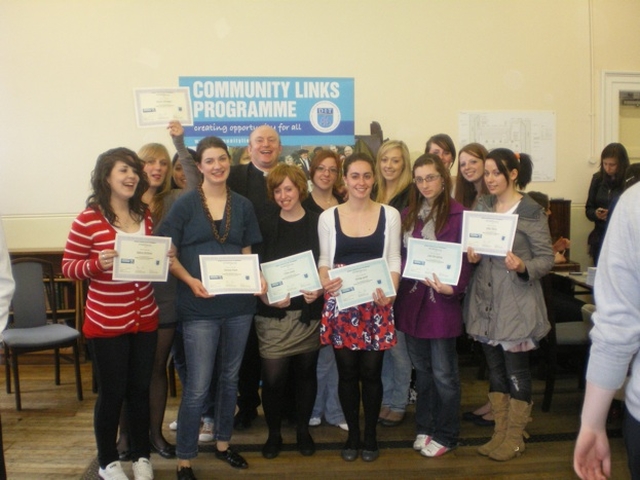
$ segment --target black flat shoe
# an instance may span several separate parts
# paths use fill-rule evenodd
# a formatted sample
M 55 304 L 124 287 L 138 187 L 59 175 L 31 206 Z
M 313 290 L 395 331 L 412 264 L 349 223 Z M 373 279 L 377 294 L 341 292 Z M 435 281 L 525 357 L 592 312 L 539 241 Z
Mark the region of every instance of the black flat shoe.
M 226 461 L 231 467 L 239 469 L 245 469 L 249 467 L 245 459 L 239 454 L 231 449 L 231 447 L 228 447 L 227 450 L 222 452 L 217 449 L 215 446 L 214 449 L 215 457 L 220 460 Z
M 482 415 L 478 415 L 472 412 L 473 411 L 463 412 L 462 418 L 464 421 L 475 422 L 478 418 L 482 418 Z
M 313 455 L 316 451 L 315 443 L 308 431 L 303 433 L 297 433 L 297 446 L 300 453 L 304 456 L 309 456 Z
M 380 452 L 379 454 L 379 449 L 374 449 L 376 450 L 363 450 L 362 453 L 362 460 L 366 462 L 372 462 L 379 458 Z
M 342 459 L 348 462 L 355 461 L 358 457 L 358 441 L 352 442 L 348 440 L 345 445 L 341 451 L 341 455 Z
M 132 461 L 131 460 L 131 454 L 129 450 L 125 450 L 120 452 L 118 452 L 119 460 L 119 461 L 124 462 Z
M 281 435 L 269 435 L 268 439 L 262 448 L 262 454 L 265 459 L 272 459 L 276 458 L 279 454 L 281 450 L 283 442 Z
M 152 442 L 150 442 L 150 448 L 152 452 L 155 452 L 165 459 L 170 459 L 175 458 L 176 454 L 176 449 L 175 445 L 167 443 L 165 447 L 161 448 L 156 445 Z
M 345 448 L 341 450 L 341 455 L 342 459 L 348 462 L 351 462 L 356 460 L 358 456 L 358 450 L 356 449 Z
M 234 428 L 237 430 L 244 430 L 250 428 L 252 425 L 252 421 L 257 418 L 257 410 L 249 411 L 245 411 L 241 410 L 237 412 L 234 418 Z
M 177 470 L 177 480 L 197 480 L 196 476 L 195 476 L 191 467 L 184 467 Z
M 483 416 L 478 416 L 473 422 L 475 425 L 487 427 L 491 427 L 495 426 L 495 421 L 493 420 L 488 420 L 483 418 Z

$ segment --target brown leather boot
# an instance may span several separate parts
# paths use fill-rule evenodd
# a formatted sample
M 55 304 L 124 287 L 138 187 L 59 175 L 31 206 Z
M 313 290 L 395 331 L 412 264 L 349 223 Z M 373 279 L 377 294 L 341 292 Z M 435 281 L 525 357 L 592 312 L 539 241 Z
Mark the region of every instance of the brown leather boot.
M 504 442 L 494 450 L 490 452 L 489 457 L 498 461 L 506 461 L 515 458 L 525 451 L 524 437 L 528 438 L 528 434 L 524 430 L 527 423 L 532 420 L 530 416 L 533 404 L 519 400 L 511 399 L 509 405 L 508 424 Z
M 487 456 L 496 448 L 500 446 L 504 441 L 507 429 L 510 396 L 508 394 L 497 392 L 490 392 L 488 395 L 491 405 L 491 409 L 494 416 L 495 423 L 494 432 L 490 441 L 477 449 L 478 453 L 482 455 Z

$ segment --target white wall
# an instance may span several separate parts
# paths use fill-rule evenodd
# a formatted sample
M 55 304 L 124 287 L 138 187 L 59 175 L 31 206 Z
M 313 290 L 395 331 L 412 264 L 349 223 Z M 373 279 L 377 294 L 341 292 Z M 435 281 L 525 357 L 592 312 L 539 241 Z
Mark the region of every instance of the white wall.
M 367 133 L 372 119 L 380 122 L 387 137 L 404 139 L 414 153 L 422 151 L 426 139 L 433 133 L 446 132 L 457 138 L 457 115 L 460 110 L 554 110 L 557 117 L 557 181 L 530 185 L 530 189 L 573 200 L 573 256 L 586 259 L 584 245 L 589 226 L 582 213 L 590 177 L 597 167 L 589 162 L 603 147 L 596 144 L 598 107 L 600 71 L 605 70 L 640 71 L 640 32 L 633 23 L 640 17 L 640 2 L 627 0 L 421 0 L 327 0 L 320 2 L 300 0 L 195 0 L 179 2 L 160 0 L 95 1 L 77 0 L 1 0 L 0 5 L 0 129 L 0 204 L 10 248 L 62 248 L 70 220 L 84 206 L 91 169 L 99 152 L 120 145 L 136 149 L 148 141 L 170 142 L 164 129 L 138 129 L 135 124 L 132 90 L 137 87 L 177 85 L 179 75 L 241 76 L 343 76 L 355 78 L 356 132 Z

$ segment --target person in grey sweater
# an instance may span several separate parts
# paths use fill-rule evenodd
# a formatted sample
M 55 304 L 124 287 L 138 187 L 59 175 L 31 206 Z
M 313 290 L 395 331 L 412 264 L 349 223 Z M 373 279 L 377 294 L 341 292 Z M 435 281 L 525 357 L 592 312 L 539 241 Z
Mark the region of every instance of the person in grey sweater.
M 623 430 L 631 478 L 640 480 L 640 373 L 640 295 L 640 255 L 637 247 L 640 241 L 640 185 L 635 185 L 621 196 L 609 224 L 601 252 L 594 288 L 597 309 L 593 316 L 594 327 L 591 332 L 592 345 L 587 373 L 587 385 L 582 414 L 582 421 L 574 454 L 574 468 L 580 479 L 603 479 L 611 476 L 611 456 L 606 429 L 607 414 L 615 392 L 622 386 L 631 371 L 630 378 L 625 391 L 625 412 Z

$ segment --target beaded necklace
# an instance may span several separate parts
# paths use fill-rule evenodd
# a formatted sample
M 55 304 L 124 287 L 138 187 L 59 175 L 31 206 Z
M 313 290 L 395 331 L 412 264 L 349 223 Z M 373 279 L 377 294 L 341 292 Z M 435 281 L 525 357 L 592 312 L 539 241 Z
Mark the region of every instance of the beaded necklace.
M 211 226 L 214 238 L 221 244 L 224 244 L 227 239 L 230 232 L 231 224 L 231 191 L 227 186 L 226 193 L 225 214 L 224 214 L 226 221 L 225 220 L 224 232 L 221 237 L 219 233 L 214 220 L 208 207 L 206 198 L 202 186 L 198 186 L 198 191 L 204 211 Z

